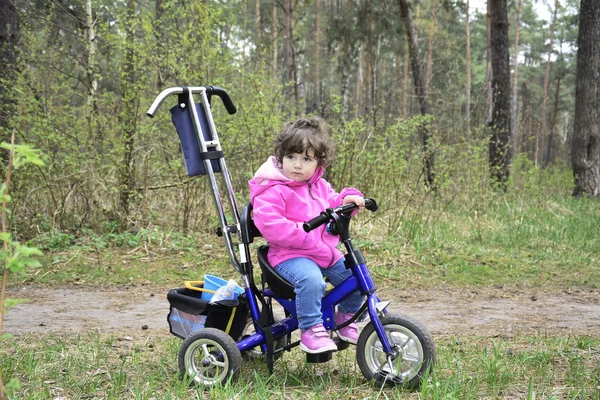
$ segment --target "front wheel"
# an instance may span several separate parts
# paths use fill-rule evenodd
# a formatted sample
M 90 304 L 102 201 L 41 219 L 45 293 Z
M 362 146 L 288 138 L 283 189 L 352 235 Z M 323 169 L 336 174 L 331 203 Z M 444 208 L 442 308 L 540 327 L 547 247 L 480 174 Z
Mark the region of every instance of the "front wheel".
M 416 321 L 408 317 L 400 315 L 388 315 L 380 319 L 393 353 L 389 360 L 383 348 L 372 322 L 367 325 L 360 334 L 357 345 L 357 360 L 360 370 L 367 380 L 374 380 L 379 384 L 386 384 L 390 386 L 398 385 L 411 389 L 419 387 L 423 379 L 433 368 L 436 356 L 435 344 L 431 335 L 427 329 Z
M 224 385 L 230 380 L 235 381 L 238 377 L 243 360 L 240 352 L 234 340 L 228 335 L 222 331 L 212 328 L 203 328 L 188 336 L 183 342 L 180 349 L 178 358 L 180 371 L 183 376 L 187 379 L 191 379 L 191 383 L 196 385 L 200 384 L 206 387 L 211 387 L 219 385 Z

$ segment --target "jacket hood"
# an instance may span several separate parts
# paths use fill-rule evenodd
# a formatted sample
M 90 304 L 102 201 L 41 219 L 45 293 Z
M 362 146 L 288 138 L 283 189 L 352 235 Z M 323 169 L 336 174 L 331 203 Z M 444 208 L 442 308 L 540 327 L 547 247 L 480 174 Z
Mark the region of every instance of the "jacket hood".
M 296 186 L 300 186 L 306 184 L 313 184 L 321 178 L 323 174 L 323 167 L 319 166 L 308 182 L 298 182 L 286 177 L 284 174 L 279 162 L 275 156 L 270 156 L 267 160 L 257 171 L 254 176 L 249 182 L 251 200 L 257 195 L 261 193 L 265 190 L 273 186 L 279 185 Z

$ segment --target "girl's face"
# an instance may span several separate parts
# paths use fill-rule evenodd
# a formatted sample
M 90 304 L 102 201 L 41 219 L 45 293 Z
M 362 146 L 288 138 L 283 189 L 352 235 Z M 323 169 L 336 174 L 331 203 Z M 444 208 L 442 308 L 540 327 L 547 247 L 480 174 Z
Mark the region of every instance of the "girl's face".
M 314 156 L 314 151 L 310 149 L 304 153 L 292 153 L 284 156 L 282 162 L 282 167 L 284 175 L 289 179 L 299 182 L 308 181 L 314 174 L 318 166 L 318 161 Z

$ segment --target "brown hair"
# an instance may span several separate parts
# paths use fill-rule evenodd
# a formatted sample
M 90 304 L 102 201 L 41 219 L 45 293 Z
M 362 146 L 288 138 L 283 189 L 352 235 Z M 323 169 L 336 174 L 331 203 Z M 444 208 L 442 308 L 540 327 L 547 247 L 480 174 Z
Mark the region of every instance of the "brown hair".
M 313 150 L 315 158 L 317 159 L 320 166 L 326 167 L 330 165 L 333 155 L 333 144 L 331 138 L 330 130 L 325 120 L 319 117 L 310 117 L 306 118 L 301 118 L 296 121 L 285 124 L 278 134 L 275 140 L 275 144 L 274 155 L 280 163 L 286 155 L 293 153 L 306 153 L 310 150 Z

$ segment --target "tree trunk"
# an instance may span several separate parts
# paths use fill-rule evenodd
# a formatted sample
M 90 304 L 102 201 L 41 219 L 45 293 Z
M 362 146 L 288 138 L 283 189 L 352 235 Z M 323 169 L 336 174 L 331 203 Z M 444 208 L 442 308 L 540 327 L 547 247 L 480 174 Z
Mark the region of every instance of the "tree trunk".
M 122 110 L 119 117 L 120 126 L 122 131 L 123 151 L 123 155 L 120 178 L 120 196 L 121 206 L 124 213 L 124 220 L 121 221 L 122 226 L 128 223 L 130 196 L 135 185 L 134 174 L 134 142 L 137 125 L 137 108 L 138 98 L 135 87 L 136 82 L 135 59 L 135 0 L 127 0 L 127 20 L 125 36 L 126 40 L 124 67 L 122 79 L 122 84 L 123 92 L 121 101 L 122 103 Z
M 87 31 L 88 51 L 88 60 L 87 71 L 89 84 L 88 93 L 88 105 L 91 111 L 95 108 L 95 97 L 98 85 L 95 73 L 96 44 L 96 40 L 94 27 L 95 23 L 93 16 L 92 1 L 88 0 L 86 2 L 86 21 L 87 25 L 86 29 Z
M 488 124 L 491 122 L 492 116 L 492 103 L 493 99 L 492 88 L 493 71 L 492 66 L 491 43 L 491 0 L 487 0 L 486 29 L 486 50 L 487 54 L 485 90 L 486 100 L 485 104 L 484 119 L 485 123 Z
M 409 52 L 408 49 L 409 47 L 407 39 L 405 46 L 404 52 L 405 56 L 404 59 L 403 82 L 403 102 L 402 115 L 405 119 L 409 117 L 410 103 L 410 95 L 409 91 L 410 81 L 410 76 L 409 72 L 410 70 L 409 66 L 410 66 Z
M 549 94 L 550 78 L 552 63 L 553 45 L 555 33 L 555 29 L 557 18 L 557 13 L 559 5 L 558 0 L 556 0 L 554 14 L 550 32 L 550 41 L 548 49 L 547 60 L 545 68 L 542 103 L 541 120 L 541 126 L 540 149 L 540 155 L 544 154 L 543 150 L 544 148 L 544 139 L 547 134 L 547 107 Z M 542 160 L 537 161 L 541 164 Z
M 401 18 L 403 19 L 407 35 L 413 80 L 415 88 L 415 92 L 418 100 L 421 115 L 425 116 L 429 114 L 427 95 L 422 74 L 421 64 L 419 59 L 416 33 L 411 16 L 409 5 L 407 0 L 398 0 L 401 11 Z M 434 183 L 434 153 L 431 147 L 430 138 L 427 126 L 423 124 L 420 127 L 421 138 L 425 161 L 424 170 L 426 183 L 429 187 L 433 187 Z
M 469 10 L 470 4 L 469 0 L 467 0 L 466 3 L 465 28 L 466 34 L 466 89 L 465 120 L 466 124 L 465 129 L 465 138 L 468 142 L 470 135 L 471 109 L 471 48 L 469 18 Z
M 272 11 L 272 18 L 271 37 L 272 55 L 271 72 L 271 76 L 275 79 L 277 71 L 278 51 L 277 41 L 278 31 L 277 24 L 278 26 L 277 5 L 274 5 Z
M 364 73 L 363 80 L 365 89 L 364 94 L 363 110 L 365 115 L 370 113 L 373 107 L 373 100 L 372 96 L 373 92 L 373 52 L 374 44 L 373 37 L 374 23 L 372 6 L 370 0 L 366 0 L 367 34 L 366 46 L 364 46 Z
M 164 84 L 164 80 L 162 75 L 161 60 L 161 55 L 163 47 L 163 31 L 162 20 L 164 12 L 163 0 L 155 0 L 155 9 L 154 28 L 153 26 L 156 47 L 155 51 L 156 57 L 156 70 L 154 90 L 155 93 L 159 93 L 162 88 Z
M 295 2 L 292 0 L 285 0 L 284 20 L 285 32 L 283 52 L 282 54 L 284 61 L 284 83 L 286 86 L 285 93 L 288 104 L 292 105 L 293 110 L 297 112 L 299 106 L 297 73 L 295 55 L 293 29 L 293 15 Z
M 342 121 L 348 121 L 350 110 L 350 78 L 352 66 L 356 64 L 356 59 L 361 57 L 359 56 L 360 48 L 352 36 L 351 23 L 351 16 L 349 12 L 353 6 L 351 0 L 347 0 L 343 11 L 341 5 L 338 7 L 338 14 L 342 16 L 341 27 L 343 28 L 337 66 L 340 76 L 340 93 L 342 110 L 341 113 Z M 360 71 L 357 78 L 360 79 Z M 361 85 L 357 82 L 357 87 Z
M 262 49 L 262 32 L 261 17 L 260 4 L 260 0 L 255 0 L 255 24 L 256 40 L 255 38 L 257 55 L 260 57 Z
M 555 131 L 557 119 L 559 99 L 560 87 L 561 83 L 561 79 L 559 76 L 556 82 L 555 99 L 553 113 L 549 135 L 546 149 L 546 153 L 544 159 L 544 167 L 550 164 L 554 155 L 553 150 Z
M 579 20 L 575 106 L 575 116 L 572 146 L 572 160 L 574 179 L 575 183 L 573 193 L 576 198 L 585 195 L 596 197 L 600 196 L 600 3 L 596 0 L 581 0 Z
M 314 58 L 314 76 L 313 81 L 314 93 L 313 97 L 314 105 L 314 109 L 321 111 L 321 101 L 322 103 L 321 94 L 320 67 L 321 59 L 321 26 L 320 15 L 322 6 L 321 4 L 321 0 L 316 0 L 315 9 L 315 35 Z
M 489 158 L 492 178 L 504 188 L 509 176 L 509 168 L 511 159 L 510 136 L 510 70 L 508 36 L 507 0 L 488 0 L 491 21 L 490 28 L 490 41 L 492 68 L 492 83 L 493 95 L 491 129 L 491 134 L 489 146 Z
M 19 24 L 17 11 L 12 0 L 0 0 L 0 59 L 3 65 L 0 69 L 0 128 L 4 128 L 4 135 L 0 137 L 0 141 L 10 142 L 10 137 L 6 134 L 10 119 L 13 112 L 13 103 L 9 89 L 15 78 L 14 76 L 16 69 L 16 47 L 19 31 Z M 6 149 L 0 149 L 0 167 L 2 170 L 7 166 L 9 154 Z M 1 175 L 4 176 L 4 171 Z
M 427 59 L 425 73 L 425 90 L 428 97 L 430 92 L 430 86 L 432 71 L 433 49 L 434 41 L 436 32 L 437 22 L 437 0 L 434 0 L 432 8 L 432 23 L 431 28 L 429 32 L 428 42 Z
M 529 122 L 529 116 L 528 109 L 530 101 L 529 100 L 529 92 L 526 83 L 524 82 L 521 89 L 521 103 L 520 122 L 515 121 L 514 120 L 515 124 L 519 123 L 519 129 L 516 129 L 515 145 L 514 147 L 516 152 L 527 151 L 527 143 L 523 144 L 523 138 L 527 138 L 530 133 Z
M 86 39 L 88 43 L 88 59 L 87 68 L 88 88 L 87 111 L 86 109 L 89 134 L 94 141 L 97 153 L 102 154 L 103 142 L 103 138 L 96 134 L 96 117 L 97 113 L 96 94 L 98 87 L 98 82 L 96 76 L 95 66 L 96 62 L 96 39 L 94 27 L 95 23 L 93 15 L 92 2 L 91 0 L 86 0 L 86 27 L 85 29 Z
M 513 65 L 514 75 L 513 73 L 512 102 L 511 106 L 512 108 L 511 117 L 513 121 L 511 133 L 511 141 L 513 150 L 513 154 L 518 152 L 517 143 L 518 130 L 519 124 L 517 123 L 518 119 L 518 70 L 519 62 L 518 64 L 519 47 L 520 25 L 520 18 L 522 7 L 522 0 L 518 0 L 515 27 L 515 35 L 514 54 Z

